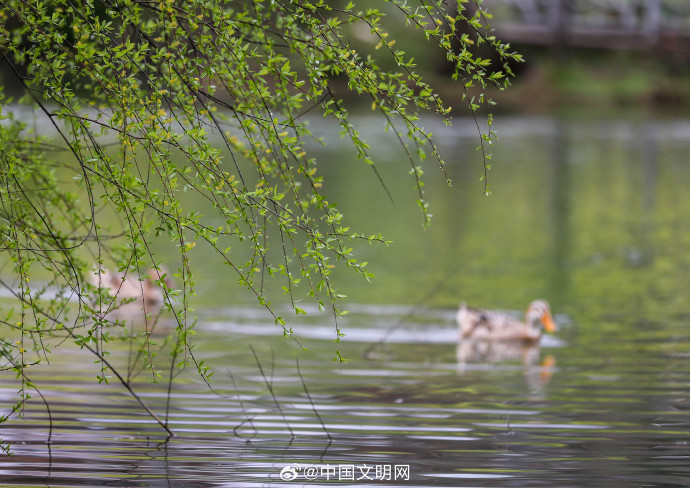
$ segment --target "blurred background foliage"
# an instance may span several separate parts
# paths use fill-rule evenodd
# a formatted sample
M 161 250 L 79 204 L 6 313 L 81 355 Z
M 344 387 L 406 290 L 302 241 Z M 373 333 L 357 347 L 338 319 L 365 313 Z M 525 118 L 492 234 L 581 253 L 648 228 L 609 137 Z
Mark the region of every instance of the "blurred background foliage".
M 634 0 L 593 2 L 589 0 L 560 2 L 569 19 L 564 32 L 565 46 L 556 46 L 546 40 L 526 35 L 524 31 L 534 27 L 547 28 L 549 10 L 560 0 L 490 0 L 482 3 L 492 16 L 489 20 L 498 38 L 511 44 L 524 58 L 525 63 L 514 63 L 510 66 L 516 75 L 510 90 L 490 91 L 492 97 L 498 104 L 494 112 L 531 112 L 544 113 L 556 110 L 575 111 L 599 109 L 623 111 L 638 110 L 679 111 L 690 107 L 690 6 L 685 1 L 667 0 L 659 1 L 659 34 L 650 41 L 638 42 L 644 28 L 644 8 L 653 2 Z M 419 72 L 427 73 L 427 79 L 447 99 L 459 100 L 456 86 L 448 83 L 452 67 L 441 53 L 407 35 L 404 22 L 391 22 L 389 28 L 399 47 L 416 60 Z M 359 24 L 348 25 L 350 41 L 357 50 L 377 55 L 374 47 L 378 41 Z M 361 6 L 376 7 L 395 17 L 395 11 L 390 5 L 374 0 L 363 0 Z M 527 25 L 523 13 L 530 7 L 537 26 Z M 579 32 L 591 42 L 585 42 L 572 36 L 568 42 L 568 30 Z M 382 67 L 392 69 L 391 60 L 380 57 Z M 483 55 L 490 58 L 493 54 L 487 45 Z M 522 26 L 521 30 L 511 29 L 516 25 Z M 627 20 L 625 14 L 636 17 Z

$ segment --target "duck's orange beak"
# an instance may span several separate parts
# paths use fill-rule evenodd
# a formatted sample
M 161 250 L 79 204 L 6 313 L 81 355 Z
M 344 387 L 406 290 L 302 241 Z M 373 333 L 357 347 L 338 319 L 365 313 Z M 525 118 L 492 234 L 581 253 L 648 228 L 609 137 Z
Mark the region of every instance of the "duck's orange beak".
M 545 313 L 541 320 L 543 324 L 546 331 L 550 333 L 554 333 L 557 329 L 557 325 L 556 324 L 553 320 L 549 312 Z

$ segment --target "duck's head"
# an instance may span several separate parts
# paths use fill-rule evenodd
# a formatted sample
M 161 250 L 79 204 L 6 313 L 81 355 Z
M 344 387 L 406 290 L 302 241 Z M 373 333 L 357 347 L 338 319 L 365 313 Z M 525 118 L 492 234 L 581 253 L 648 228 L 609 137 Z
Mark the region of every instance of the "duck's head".
M 535 300 L 529 306 L 526 315 L 526 323 L 533 327 L 539 328 L 543 327 L 547 332 L 552 333 L 557 330 L 557 326 L 552 317 L 548 303 L 543 300 Z

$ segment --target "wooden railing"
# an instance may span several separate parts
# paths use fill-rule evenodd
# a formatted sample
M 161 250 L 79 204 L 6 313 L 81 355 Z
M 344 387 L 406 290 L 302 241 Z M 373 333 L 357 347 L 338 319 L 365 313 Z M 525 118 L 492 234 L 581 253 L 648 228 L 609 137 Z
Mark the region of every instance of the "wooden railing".
M 616 49 L 647 49 L 658 48 L 675 51 L 690 52 L 690 0 L 485 0 L 484 4 L 493 17 L 491 23 L 498 37 L 508 42 L 530 44 L 553 44 Z

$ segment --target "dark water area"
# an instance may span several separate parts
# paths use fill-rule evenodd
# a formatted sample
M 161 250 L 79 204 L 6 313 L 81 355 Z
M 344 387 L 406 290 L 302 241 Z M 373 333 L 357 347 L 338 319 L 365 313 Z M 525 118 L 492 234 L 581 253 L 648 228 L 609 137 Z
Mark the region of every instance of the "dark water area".
M 401 154 L 388 152 L 384 133 L 372 125 L 370 136 L 394 204 L 365 167 L 339 146 L 323 156 L 330 192 L 354 227 L 366 232 L 381 231 L 395 243 L 389 247 L 363 246 L 358 253 L 376 275 L 373 285 L 345 272 L 340 283 L 351 300 L 341 326 L 347 334 L 340 345 L 347 364 L 336 363 L 333 317 L 311 309 L 308 317 L 290 321 L 301 344 L 285 337 L 265 311 L 228 292 L 226 278 L 213 272 L 213 263 L 199 263 L 208 278 L 200 282 L 196 306 L 198 318 L 196 355 L 215 369 L 211 390 L 191 368 L 176 378 L 169 396 L 166 384 L 150 384 L 151 372 L 143 369 L 137 376 L 136 391 L 158 416 L 167 417 L 176 435 L 171 439 L 118 383 L 96 384 L 100 368 L 89 353 L 63 343 L 48 363 L 27 369 L 50 408 L 34 392 L 22 415 L 0 425 L 0 437 L 12 447 L 13 456 L 0 458 L 0 483 L 10 486 L 339 486 L 572 487 L 690 486 L 690 302 L 688 298 L 690 262 L 690 122 L 683 120 L 576 120 L 523 117 L 496 121 L 501 140 L 494 148 L 490 198 L 484 196 L 471 121 L 459 121 L 453 130 L 438 126 L 452 187 L 430 166 L 425 189 L 435 218 L 426 231 L 415 208 L 412 178 L 396 169 Z M 455 312 L 459 301 L 521 313 L 535 297 L 549 300 L 560 329 L 531 348 L 517 346 L 476 350 L 459 343 Z M 1 413 L 15 401 L 20 382 L 7 370 L 0 375 Z M 128 343 L 112 344 L 112 361 L 124 370 L 136 369 Z M 163 348 L 159 367 L 167 365 Z
M 164 433 L 119 386 L 93 386 L 97 369 L 84 352 L 75 351 L 57 358 L 51 367 L 40 367 L 31 376 L 49 402 L 54 426 L 49 438 L 47 409 L 38 401 L 31 402 L 23 418 L 2 425 L 2 438 L 13 445 L 14 456 L 2 459 L 2 482 L 18 486 L 262 486 L 289 483 L 279 479 L 282 468 L 300 466 L 293 484 L 322 486 L 334 483 L 348 466 L 354 466 L 356 478 L 348 482 L 358 487 L 389 483 L 404 486 L 687 486 L 690 475 L 689 335 L 641 332 L 593 348 L 574 337 L 568 341 L 545 337 L 535 362 L 461 362 L 451 313 L 425 309 L 419 317 L 407 317 L 408 330 L 399 330 L 365 359 L 368 342 L 346 341 L 345 348 L 352 361 L 343 367 L 331 361 L 328 342 L 317 338 L 330 332 L 318 323 L 304 328 L 309 354 L 286 344 L 271 321 L 261 322 L 258 309 L 216 309 L 198 333 L 213 340 L 200 340 L 199 349 L 219 367 L 212 392 L 191 372 L 179 379 L 172 394 L 170 422 L 177 435 L 166 442 Z M 354 309 L 355 336 L 361 328 L 382 333 L 402 318 L 397 308 L 383 307 L 376 313 Z M 142 382 L 138 388 L 147 403 L 158 412 L 165 411 L 166 389 Z M 409 478 L 394 480 L 360 478 L 397 467 L 409 469 Z M 3 378 L 3 404 L 16 394 L 8 378 Z M 255 347 L 261 369 L 248 347 Z M 241 329 L 252 329 L 257 335 L 242 334 Z

